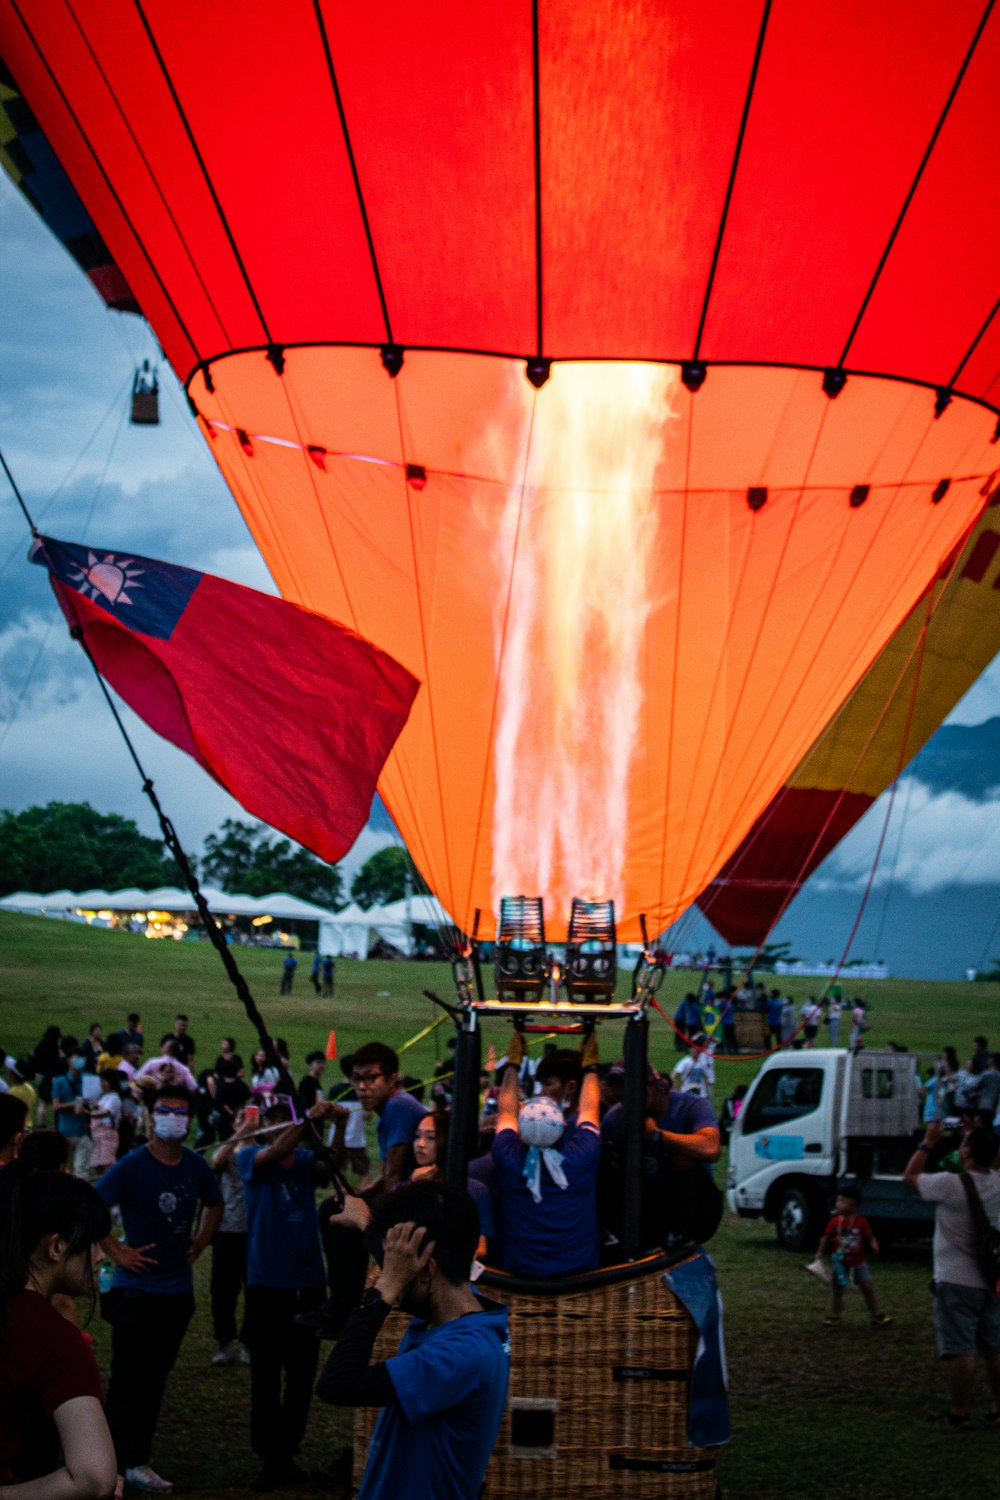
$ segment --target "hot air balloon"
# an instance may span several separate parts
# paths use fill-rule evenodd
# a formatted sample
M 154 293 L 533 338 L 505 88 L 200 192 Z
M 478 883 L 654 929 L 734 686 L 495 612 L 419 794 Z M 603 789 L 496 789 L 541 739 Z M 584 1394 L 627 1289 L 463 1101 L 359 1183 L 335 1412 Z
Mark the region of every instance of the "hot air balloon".
M 0 0 L 0 51 L 159 338 L 282 594 L 370 639 L 425 683 L 379 788 L 426 881 L 465 931 L 506 892 L 543 897 L 550 920 L 568 914 L 573 897 L 614 902 L 620 939 L 663 929 L 708 888 L 847 703 L 859 704 L 949 562 L 967 547 L 997 487 L 1000 248 L 988 222 L 1000 185 L 1000 14 L 981 0 L 850 0 L 831 8 L 780 0 L 635 0 L 394 3 L 380 8 L 261 0 L 108 0 L 99 7 Z M 606 1494 L 608 1466 L 641 1469 L 662 1494 L 664 1462 L 695 1496 L 714 1484 L 710 1454 L 688 1450 L 687 1465 L 637 1452 L 594 1420 L 582 1493 Z M 603 1330 L 650 1294 L 647 1325 L 663 1338 L 662 1294 L 638 1270 L 597 1314 Z M 625 1056 L 641 1114 L 644 1044 L 629 1024 Z M 498 1468 L 497 1494 L 524 1490 L 515 1455 Z M 839 765 L 832 786 L 854 785 Z
M 636 937 L 640 912 L 656 931 L 690 905 L 731 857 L 979 519 L 991 493 L 1000 349 L 995 243 L 968 228 L 1000 172 L 989 86 L 1000 45 L 1000 22 L 980 5 L 849 4 L 819 16 L 791 3 L 666 5 L 494 7 L 400 6 L 376 17 L 325 4 L 213 6 L 111 3 L 88 15 L 61 1 L 39 9 L 3 0 L 2 53 L 162 342 L 282 593 L 359 630 L 428 685 L 382 779 L 383 795 L 424 876 L 461 927 L 513 889 L 541 893 L 556 916 L 578 895 L 616 900 L 619 936 Z

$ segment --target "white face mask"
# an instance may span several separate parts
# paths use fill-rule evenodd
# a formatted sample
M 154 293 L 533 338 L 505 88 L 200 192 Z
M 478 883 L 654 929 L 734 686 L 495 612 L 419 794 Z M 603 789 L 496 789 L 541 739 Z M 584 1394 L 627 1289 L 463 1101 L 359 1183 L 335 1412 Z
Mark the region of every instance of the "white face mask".
M 183 1139 L 187 1133 L 189 1126 L 189 1117 L 185 1115 L 166 1115 L 154 1114 L 152 1123 L 154 1132 L 158 1138 L 168 1141 L 178 1141 Z

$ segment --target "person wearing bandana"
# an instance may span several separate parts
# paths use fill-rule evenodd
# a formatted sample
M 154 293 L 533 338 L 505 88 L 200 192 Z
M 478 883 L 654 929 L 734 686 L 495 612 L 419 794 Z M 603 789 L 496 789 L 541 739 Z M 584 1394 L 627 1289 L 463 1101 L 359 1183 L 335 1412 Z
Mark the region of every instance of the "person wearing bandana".
M 514 1032 L 499 1099 L 496 1136 L 492 1150 L 501 1215 L 504 1227 L 503 1269 L 525 1276 L 566 1276 L 596 1268 L 601 1258 L 596 1196 L 597 1173 L 601 1157 L 599 1081 L 596 1072 L 596 1039 L 589 1038 L 584 1055 L 585 1072 L 580 1092 L 576 1127 L 567 1141 L 563 1114 L 558 1104 L 542 1095 L 520 1104 L 517 1069 L 522 1038 Z

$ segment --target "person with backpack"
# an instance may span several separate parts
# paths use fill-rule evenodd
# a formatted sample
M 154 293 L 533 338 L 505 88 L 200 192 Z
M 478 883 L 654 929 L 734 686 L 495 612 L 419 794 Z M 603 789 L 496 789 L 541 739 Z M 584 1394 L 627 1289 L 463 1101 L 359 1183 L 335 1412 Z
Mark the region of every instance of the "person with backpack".
M 940 1120 L 926 1124 L 923 1135 L 904 1172 L 904 1184 L 936 1207 L 933 1247 L 934 1323 L 939 1355 L 943 1362 L 950 1401 L 948 1412 L 934 1419 L 953 1429 L 970 1430 L 973 1426 L 970 1409 L 977 1354 L 984 1357 L 993 1401 L 985 1419 L 988 1425 L 1000 1427 L 1000 1296 L 997 1292 L 1000 1265 L 997 1260 L 997 1220 L 1000 1213 L 1000 1170 L 995 1169 L 999 1142 L 992 1130 L 977 1126 L 964 1137 L 957 1153 L 962 1172 L 928 1171 L 928 1158 L 944 1134 Z

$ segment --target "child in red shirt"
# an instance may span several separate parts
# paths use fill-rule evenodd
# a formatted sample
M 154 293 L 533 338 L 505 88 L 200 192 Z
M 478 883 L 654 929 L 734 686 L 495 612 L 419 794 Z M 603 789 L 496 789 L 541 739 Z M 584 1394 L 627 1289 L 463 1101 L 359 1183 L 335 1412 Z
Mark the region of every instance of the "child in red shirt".
M 878 1255 L 879 1247 L 868 1222 L 858 1211 L 860 1193 L 856 1187 L 848 1185 L 841 1189 L 835 1201 L 835 1214 L 828 1222 L 817 1251 L 817 1258 L 822 1259 L 828 1249 L 831 1253 L 832 1269 L 832 1312 L 824 1321 L 824 1326 L 833 1327 L 841 1321 L 844 1289 L 852 1279 L 861 1292 L 874 1325 L 883 1326 L 890 1324 L 892 1319 L 878 1309 L 866 1260 L 866 1250 Z

